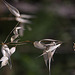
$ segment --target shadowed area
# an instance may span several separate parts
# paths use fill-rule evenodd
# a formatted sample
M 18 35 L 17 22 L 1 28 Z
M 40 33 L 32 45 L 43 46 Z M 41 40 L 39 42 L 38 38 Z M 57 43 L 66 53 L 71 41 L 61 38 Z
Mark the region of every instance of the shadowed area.
M 73 47 L 75 40 L 75 5 L 74 0 L 10 0 L 5 0 L 8 2 L 16 8 L 18 9 L 21 14 L 33 15 L 35 17 L 28 20 L 32 22 L 29 24 L 24 24 L 24 33 L 23 37 L 19 37 L 19 42 L 24 41 L 33 41 L 31 42 L 25 43 L 27 44 L 17 46 L 16 52 L 11 56 L 12 67 L 11 71 L 8 65 L 0 69 L 0 75 L 34 75 L 49 75 L 48 68 L 49 67 L 46 67 L 43 57 L 35 58 L 42 54 L 42 50 L 35 48 L 33 44 L 34 41 L 38 41 L 44 39 L 53 39 L 62 41 L 62 45 L 58 48 L 57 49 L 52 59 L 54 60 L 51 63 L 51 75 L 75 75 L 75 53 Z M 13 16 L 8 9 L 1 0 L 0 1 L 0 43 L 4 42 L 7 36 L 15 26 L 17 23 L 17 21 L 13 18 L 15 18 L 14 14 Z M 10 40 L 10 39 L 13 34 L 12 32 L 8 39 L 6 43 L 11 41 Z M 32 28 L 32 30 L 30 31 L 28 30 L 28 26 Z M 0 58 L 2 57 L 1 50 L 0 51 Z M 9 47 L 11 47 L 10 44 Z M 1 44 L 0 47 L 1 49 Z M 1 61 L 0 63 L 1 65 Z

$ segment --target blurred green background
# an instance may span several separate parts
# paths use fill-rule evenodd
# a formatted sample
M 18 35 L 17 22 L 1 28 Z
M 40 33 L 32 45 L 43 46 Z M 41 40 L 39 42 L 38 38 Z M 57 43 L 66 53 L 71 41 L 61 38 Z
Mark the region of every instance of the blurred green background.
M 25 14 L 29 14 L 34 16 L 36 17 L 29 20 L 33 23 L 29 24 L 25 24 L 25 28 L 24 35 L 23 37 L 20 37 L 20 42 L 28 40 L 33 41 L 44 39 L 53 39 L 62 41 L 63 43 L 56 51 L 53 58 L 54 58 L 54 61 L 51 62 L 51 75 L 75 75 L 75 53 L 73 49 L 73 43 L 75 40 L 75 4 L 74 6 L 75 2 L 74 0 L 5 0 L 7 1 L 12 5 L 17 8 L 20 12 L 21 13 Z M 17 49 L 15 53 L 11 56 L 13 68 L 10 70 L 8 65 L 0 69 L 0 75 L 49 75 L 48 69 L 45 65 L 43 57 L 37 58 L 35 58 L 41 54 L 42 54 L 42 50 L 40 50 L 34 47 L 32 43 L 27 43 L 27 44 L 19 46 L 17 46 Z M 10 32 L 14 27 L 17 23 L 16 21 L 0 20 L 0 42 L 2 43 Z M 1 18 L 6 17 L 14 17 L 9 11 L 6 7 L 1 0 L 0 5 L 0 18 Z M 29 25 L 32 29 L 32 31 L 30 31 L 27 29 L 27 25 Z M 2 57 L 1 51 L 0 53 L 0 57 Z M 8 41 L 8 43 L 10 39 L 9 37 Z M 13 35 L 12 33 L 11 35 Z

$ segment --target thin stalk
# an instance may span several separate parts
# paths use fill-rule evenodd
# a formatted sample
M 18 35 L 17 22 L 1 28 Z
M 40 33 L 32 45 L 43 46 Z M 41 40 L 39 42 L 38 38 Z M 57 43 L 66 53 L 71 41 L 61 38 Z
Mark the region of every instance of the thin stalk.
M 6 38 L 4 42 L 5 43 L 9 37 L 10 35 L 17 26 L 18 26 L 19 23 L 19 21 L 9 34 Z
M 7 21 L 5 20 L 9 21 L 12 21 L 13 20 L 14 22 L 15 18 L 13 17 L 2 17 L 1 19 L 0 17 L 0 21 L 5 21 L 3 20 Z

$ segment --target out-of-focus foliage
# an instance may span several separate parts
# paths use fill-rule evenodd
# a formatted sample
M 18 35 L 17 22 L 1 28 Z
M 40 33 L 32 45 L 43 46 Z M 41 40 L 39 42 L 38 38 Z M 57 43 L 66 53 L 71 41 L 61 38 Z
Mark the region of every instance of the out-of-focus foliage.
M 31 19 L 32 23 L 31 22 L 30 26 L 32 29 L 32 31 L 28 31 L 27 28 L 28 23 L 27 25 L 26 23 L 26 30 L 24 32 L 24 36 L 19 38 L 21 38 L 20 42 L 21 41 L 30 40 L 30 41 L 34 41 L 43 39 L 48 38 L 59 40 L 61 40 L 63 43 L 60 48 L 58 48 L 54 56 L 54 61 L 52 61 L 51 66 L 51 75 L 75 75 L 75 55 L 72 47 L 75 40 L 75 23 L 74 4 L 74 0 L 63 0 L 65 1 L 59 0 L 52 0 L 54 1 L 46 0 L 23 0 L 25 1 L 18 0 L 15 2 L 15 0 L 13 2 L 15 6 L 17 6 L 19 10 L 19 7 L 23 7 L 21 6 L 18 7 L 17 4 L 18 4 L 23 1 L 23 3 L 26 2 L 30 3 L 34 5 L 37 4 L 37 8 L 39 9 L 35 14 L 28 12 L 28 13 L 28 14 L 32 14 L 36 16 L 36 18 Z M 27 44 L 19 46 L 17 46 L 17 50 L 16 51 L 12 56 L 12 63 L 13 67 L 11 71 L 8 66 L 4 67 L 1 69 L 0 70 L 0 75 L 32 75 L 48 75 L 48 69 L 45 65 L 43 58 L 44 57 L 36 58 L 36 57 L 40 55 L 42 52 L 43 51 L 36 48 L 34 48 L 33 43 L 27 43 Z M 4 41 L 6 37 L 9 33 L 14 27 L 17 23 L 16 21 L 0 21 L 0 42 Z M 12 16 L 10 12 L 9 12 L 7 8 L 6 7 L 6 11 L 8 11 L 8 13 L 4 12 L 4 13 L 0 15 L 1 19 L 3 17 L 10 17 Z M 6 0 L 12 4 L 12 2 L 10 1 Z M 21 10 L 21 13 L 27 13 L 27 12 L 22 12 Z M 0 54 L 0 58 L 2 56 L 1 52 Z M 69 13 L 67 16 L 66 13 Z M 8 42 L 10 40 L 9 38 Z M 27 9 L 29 9 L 28 7 Z M 12 34 L 11 35 L 12 37 Z

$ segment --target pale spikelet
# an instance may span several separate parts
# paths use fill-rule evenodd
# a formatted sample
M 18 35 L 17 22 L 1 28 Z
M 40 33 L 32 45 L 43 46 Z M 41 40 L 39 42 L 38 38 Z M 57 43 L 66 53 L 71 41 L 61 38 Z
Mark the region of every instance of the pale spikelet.
M 16 48 L 17 47 L 12 47 L 10 50 L 9 48 L 5 43 L 2 47 L 1 51 L 2 51 L 3 56 L 0 60 L 1 64 L 1 67 L 6 66 L 8 64 L 10 66 L 10 70 L 12 67 L 11 60 L 10 56 L 15 52 Z M 8 61 L 9 59 L 9 63 Z
M 36 41 L 35 40 L 34 45 L 36 48 L 43 49 L 43 54 L 42 54 L 38 57 L 43 56 L 44 58 L 44 60 L 47 67 L 48 60 L 49 62 L 49 74 L 50 72 L 50 66 L 51 60 L 56 50 L 61 44 L 62 43 L 57 40 L 49 39 L 42 39 L 44 40 Z M 47 43 L 46 44 L 46 42 L 47 42 Z

